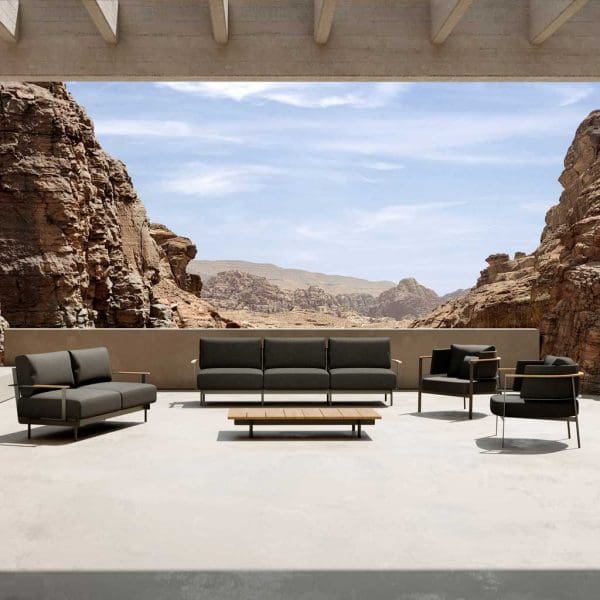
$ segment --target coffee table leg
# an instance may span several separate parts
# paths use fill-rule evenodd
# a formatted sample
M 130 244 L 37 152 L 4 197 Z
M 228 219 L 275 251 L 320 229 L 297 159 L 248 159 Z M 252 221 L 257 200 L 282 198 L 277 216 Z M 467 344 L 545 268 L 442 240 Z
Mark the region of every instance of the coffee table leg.
M 361 424 L 362 423 L 358 423 L 358 437 L 360 438 L 362 437 Z
M 352 424 L 352 431 L 354 434 L 355 430 L 355 424 Z
M 249 424 L 249 436 L 251 439 L 254 435 L 253 428 L 253 423 Z

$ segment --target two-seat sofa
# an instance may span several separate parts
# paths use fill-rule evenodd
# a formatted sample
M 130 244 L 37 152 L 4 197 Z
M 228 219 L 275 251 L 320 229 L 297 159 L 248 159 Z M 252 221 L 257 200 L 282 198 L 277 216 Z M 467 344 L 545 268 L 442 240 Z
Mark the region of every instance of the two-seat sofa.
M 31 438 L 31 424 L 53 425 L 73 427 L 76 441 L 79 427 L 120 415 L 144 409 L 144 420 L 147 421 L 147 411 L 157 398 L 157 387 L 144 382 L 147 372 L 120 371 L 119 373 L 137 374 L 141 376 L 142 383 L 113 381 L 109 353 L 105 347 L 22 355 L 16 357 L 13 372 L 18 418 L 19 422 L 28 426 L 28 437 Z
M 281 394 L 306 393 L 324 394 L 330 404 L 334 393 L 384 394 L 384 400 L 389 393 L 393 404 L 393 391 L 397 389 L 399 361 L 391 359 L 389 338 L 343 337 L 329 339 L 312 337 L 282 338 L 228 337 L 200 338 L 199 358 L 191 361 L 197 371 L 197 385 L 203 405 L 207 394 L 225 393 L 229 394 L 250 393 L 259 394 L 263 404 L 265 393 Z M 396 373 L 390 368 L 393 361 L 396 365 Z

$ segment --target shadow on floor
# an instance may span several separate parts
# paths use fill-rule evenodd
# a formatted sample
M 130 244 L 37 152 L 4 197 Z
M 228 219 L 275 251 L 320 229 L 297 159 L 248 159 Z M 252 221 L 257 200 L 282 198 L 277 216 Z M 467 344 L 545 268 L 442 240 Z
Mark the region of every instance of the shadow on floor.
M 361 439 L 359 438 L 349 430 L 330 431 L 284 430 L 273 431 L 271 430 L 254 430 L 254 437 L 250 439 L 247 428 L 243 430 L 223 430 L 218 432 L 217 441 L 222 442 L 246 442 L 269 441 L 285 442 L 286 441 L 327 441 L 344 442 L 353 441 L 357 442 L 372 441 L 372 438 L 363 430 Z
M 110 598 L 126 598 L 130 600 L 186 599 L 301 600 L 316 598 L 323 600 L 343 600 L 368 598 L 372 600 L 502 600 L 514 599 L 543 600 L 589 599 L 597 597 L 597 591 L 600 586 L 600 571 L 596 570 L 428 570 L 297 570 L 263 571 L 259 570 L 137 571 L 57 571 L 0 572 L 0 597 L 16 600 L 40 600 L 70 599 L 103 600 Z
M 353 408 L 357 407 L 384 408 L 390 407 L 382 401 L 367 401 L 345 402 L 337 401 L 330 405 L 324 402 L 314 401 L 302 401 L 292 400 L 283 402 L 281 401 L 272 401 L 266 400 L 263 406 L 259 401 L 208 401 L 203 406 L 198 399 L 197 401 L 174 401 L 169 403 L 169 408 L 185 408 L 208 409 L 214 408 L 218 409 L 247 407 L 252 408 L 299 408 L 303 407 L 312 408 Z
M 69 427 L 60 427 L 40 425 L 32 425 L 31 435 L 31 439 L 27 439 L 27 427 L 25 424 L 24 429 L 8 434 L 0 435 L 0 446 L 38 447 L 39 446 L 57 446 L 74 443 L 78 443 L 101 435 L 109 434 L 112 432 L 131 427 L 145 424 L 138 422 L 124 422 L 106 421 L 101 423 L 91 424 L 80 428 L 78 434 L 78 442 L 75 442 L 73 438 L 73 429 Z
M 468 411 L 462 410 L 457 410 L 453 411 L 429 411 L 418 413 L 420 412 L 405 413 L 413 416 L 423 418 L 453 422 L 461 422 L 469 420 Z M 475 412 L 472 413 L 472 420 L 476 420 L 488 417 L 489 415 L 485 413 Z
M 475 440 L 476 444 L 484 453 L 503 454 L 548 454 L 576 448 L 576 441 L 572 447 L 567 443 L 560 441 L 552 440 L 514 438 L 505 438 L 505 445 L 503 449 L 501 436 L 486 436 Z

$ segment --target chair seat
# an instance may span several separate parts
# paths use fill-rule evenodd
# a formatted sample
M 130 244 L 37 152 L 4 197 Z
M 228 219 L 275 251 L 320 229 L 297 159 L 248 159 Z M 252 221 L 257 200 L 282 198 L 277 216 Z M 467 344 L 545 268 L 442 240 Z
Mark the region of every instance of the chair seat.
M 202 369 L 197 377 L 197 385 L 199 390 L 260 390 L 263 385 L 263 373 L 261 369 L 249 368 L 243 368 L 216 368 Z
M 378 390 L 389 391 L 395 389 L 397 385 L 396 375 L 391 369 L 381 368 L 337 368 L 330 370 L 330 381 L 331 389 L 336 390 Z
M 66 389 L 66 420 L 79 420 L 121 410 L 121 394 L 115 391 L 86 388 Z M 27 398 L 20 398 L 18 402 L 18 417 L 36 419 L 61 419 L 62 394 L 60 390 L 47 391 Z
M 504 405 L 504 398 L 503 394 L 496 394 L 491 396 L 490 401 L 490 409 L 492 414 L 514 418 L 548 419 L 572 417 L 576 415 L 573 399 L 563 400 L 550 399 L 546 400 L 529 400 L 522 398 L 517 394 L 506 394 L 506 408 Z M 579 411 L 579 405 L 577 400 L 576 405 L 576 410 Z
M 270 390 L 327 390 L 329 387 L 329 374 L 327 370 L 316 368 L 274 368 L 265 370 L 264 375 L 264 388 Z
M 437 394 L 459 396 L 469 396 L 469 380 L 441 375 L 431 375 L 423 377 L 421 387 L 421 391 Z M 496 391 L 497 379 L 484 379 L 475 381 L 473 385 L 473 394 L 492 393 Z
M 151 384 L 131 382 L 121 382 L 112 381 L 108 382 L 104 382 L 82 386 L 80 389 L 94 389 L 118 392 L 121 396 L 121 408 L 125 409 L 136 406 L 147 405 L 156 402 L 157 396 L 157 387 Z

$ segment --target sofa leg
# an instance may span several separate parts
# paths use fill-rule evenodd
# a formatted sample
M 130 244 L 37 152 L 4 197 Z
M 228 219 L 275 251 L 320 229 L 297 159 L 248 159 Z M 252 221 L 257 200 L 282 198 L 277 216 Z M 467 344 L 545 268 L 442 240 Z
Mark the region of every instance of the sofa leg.
M 571 439 L 571 437 L 570 422 L 568 418 L 567 420 L 567 426 L 568 434 L 568 438 Z
M 390 393 L 390 407 L 394 406 L 393 405 L 394 399 L 393 394 L 393 390 L 391 390 Z
M 473 397 L 471 394 L 469 397 L 469 419 L 472 419 L 473 417 Z
M 75 426 L 73 430 L 74 440 L 75 442 L 78 441 L 78 426 Z
M 422 404 L 422 393 L 420 388 L 418 391 L 418 410 L 419 414 L 421 412 Z
M 332 404 L 332 397 L 331 392 L 327 392 L 327 404 L 331 406 Z
M 27 438 L 30 439 L 31 439 L 31 423 L 28 423 L 27 430 Z
M 466 399 L 467 398 L 463 397 L 463 409 L 466 409 Z
M 205 405 L 205 394 L 202 390 L 200 393 L 200 403 L 201 405 Z
M 146 424 L 147 420 L 147 407 L 145 407 L 144 410 L 144 421 Z
M 388 403 L 387 402 L 387 393 L 384 393 L 384 404 Z
M 264 405 L 265 400 L 264 399 L 264 391 L 261 391 L 261 405 Z
M 497 437 L 498 431 L 498 417 L 496 414 L 496 423 L 495 434 Z
M 576 430 L 577 436 L 578 448 L 581 448 L 580 433 L 579 426 L 578 415 L 575 416 Z
M 501 447 L 504 448 L 505 430 L 505 417 L 503 417 L 502 420 L 502 442 Z

